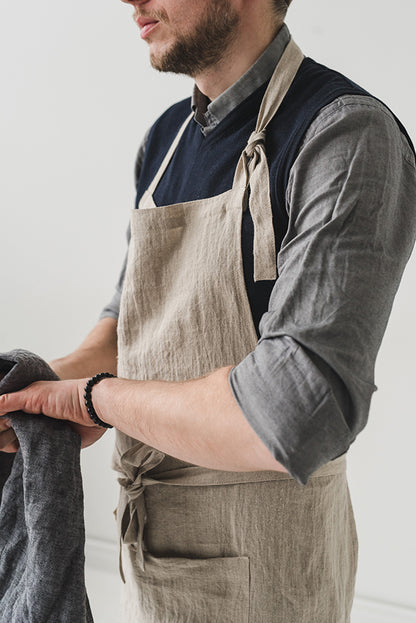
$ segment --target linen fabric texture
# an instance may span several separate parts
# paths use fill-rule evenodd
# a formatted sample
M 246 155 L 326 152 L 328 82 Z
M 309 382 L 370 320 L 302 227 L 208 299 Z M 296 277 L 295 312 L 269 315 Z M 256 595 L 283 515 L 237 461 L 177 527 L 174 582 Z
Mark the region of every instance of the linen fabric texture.
M 121 569 L 124 580 L 123 623 L 223 623 L 348 623 L 353 598 L 357 556 L 357 541 L 346 476 L 346 460 L 344 455 L 316 470 L 304 487 L 287 473 L 273 471 L 237 472 L 209 469 L 179 460 L 117 431 L 114 461 L 121 487 L 117 518 L 121 541 Z M 132 211 L 132 235 L 118 326 L 118 375 L 127 378 L 184 381 L 240 360 L 256 346 L 257 337 L 245 288 L 241 254 L 241 219 L 248 202 L 259 237 L 269 243 L 253 260 L 260 276 L 275 267 L 272 213 L 263 193 L 246 197 L 248 183 L 268 185 L 268 170 L 260 138 L 303 58 L 299 49 L 291 43 L 266 96 L 258 124 L 237 167 L 232 188 L 219 195 L 200 200 L 157 207 L 152 196 L 182 137 L 180 132 L 140 203 L 140 209 Z M 252 153 L 260 169 L 253 173 Z M 238 323 L 234 310 L 239 309 Z
M 337 459 L 315 473 L 304 487 L 287 474 L 274 472 L 231 473 L 199 469 L 165 457 L 161 463 L 143 474 L 137 459 L 146 454 L 144 447 L 136 445 L 120 458 L 125 470 L 123 481 L 127 485 L 127 474 L 131 474 L 129 507 L 136 516 L 131 528 L 142 526 L 143 543 L 133 529 L 122 546 L 122 564 L 125 580 L 123 595 L 123 623 L 255 623 L 349 623 L 353 599 L 358 550 L 357 537 L 345 471 L 345 456 Z M 150 462 L 161 459 L 147 451 Z
M 8 415 L 21 447 L 12 460 L 6 453 L 0 453 L 0 464 L 12 466 L 4 485 L 0 508 L 0 623 L 93 623 L 84 580 L 84 552 L 85 536 L 83 514 L 83 493 L 80 466 L 80 437 L 73 431 L 68 423 L 43 416 L 16 412 Z M 25 350 L 16 350 L 0 355 L 0 376 L 5 375 L 0 381 L 0 395 L 22 389 L 35 381 L 59 379 L 52 369 L 41 358 Z
M 246 289 L 253 320 L 259 339 L 252 351 L 230 372 L 231 389 L 247 420 L 278 461 L 302 484 L 320 465 L 346 451 L 366 424 L 372 395 L 375 390 L 374 371 L 376 357 L 405 264 L 413 248 L 416 231 L 416 173 L 413 147 L 401 124 L 384 105 L 348 79 L 310 59 L 305 59 L 278 113 L 267 128 L 265 143 L 270 170 L 270 188 L 277 255 L 278 280 L 254 281 L 253 249 L 254 227 L 249 209 L 243 213 L 241 231 L 242 259 Z M 257 112 L 267 84 L 260 86 L 204 136 L 195 120 L 188 127 L 154 195 L 156 206 L 196 200 L 227 191 L 231 187 L 238 158 L 255 126 Z M 190 108 L 189 100 L 174 105 L 155 123 L 148 136 L 137 185 L 137 202 L 141 198 Z M 117 315 L 117 300 L 106 315 Z M 240 322 L 239 308 L 235 309 L 235 322 Z M 219 318 L 216 331 L 222 330 Z

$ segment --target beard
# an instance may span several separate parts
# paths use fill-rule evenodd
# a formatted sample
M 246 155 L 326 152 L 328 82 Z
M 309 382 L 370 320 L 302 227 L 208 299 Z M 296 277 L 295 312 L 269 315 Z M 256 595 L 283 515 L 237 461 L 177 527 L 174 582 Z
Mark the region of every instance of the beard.
M 161 72 L 169 72 L 187 75 L 193 77 L 202 71 L 217 64 L 223 57 L 235 38 L 239 21 L 239 15 L 228 0 L 211 0 L 192 33 L 177 36 L 176 40 L 168 50 L 157 56 L 151 53 L 150 60 L 152 67 Z M 165 13 L 159 15 L 161 21 L 166 21 L 167 17 Z

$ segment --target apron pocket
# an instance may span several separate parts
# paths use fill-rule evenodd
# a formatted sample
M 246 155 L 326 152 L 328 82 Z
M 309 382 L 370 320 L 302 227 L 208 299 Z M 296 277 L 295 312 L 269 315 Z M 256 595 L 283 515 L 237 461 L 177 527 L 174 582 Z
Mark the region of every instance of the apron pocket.
M 144 551 L 145 565 L 145 573 L 136 567 L 133 572 L 134 576 L 131 580 L 136 584 L 136 596 L 140 613 L 140 623 L 212 623 L 216 621 L 227 621 L 227 623 L 249 623 L 249 557 L 233 557 L 198 559 L 169 557 L 163 558 L 155 557 Z

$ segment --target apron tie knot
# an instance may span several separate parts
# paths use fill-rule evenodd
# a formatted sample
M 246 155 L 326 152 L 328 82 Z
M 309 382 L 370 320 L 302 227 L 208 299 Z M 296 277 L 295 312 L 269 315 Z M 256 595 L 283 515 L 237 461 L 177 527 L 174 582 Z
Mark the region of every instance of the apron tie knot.
M 254 157 L 257 153 L 257 160 L 259 160 L 259 151 L 261 150 L 265 153 L 265 143 L 266 133 L 264 129 L 260 131 L 254 131 L 250 136 L 247 143 L 245 150 L 246 155 L 250 159 Z
M 145 486 L 142 481 L 144 474 L 159 464 L 164 458 L 164 453 L 145 445 L 140 442 L 131 448 L 121 456 L 115 467 L 123 476 L 117 480 L 121 486 L 119 504 L 117 512 L 117 520 L 121 543 L 126 545 L 132 550 L 136 551 L 136 558 L 139 566 L 144 572 L 143 537 L 144 529 L 147 519 L 144 495 Z M 120 569 L 121 577 L 124 578 L 121 560 L 120 556 Z
M 270 180 L 265 146 L 266 130 L 254 130 L 250 136 L 237 166 L 236 177 L 244 180 L 245 186 L 249 190 L 248 197 L 248 206 L 253 220 L 254 228 L 253 252 L 254 260 L 254 281 L 273 280 L 277 279 L 277 267 L 275 241 L 275 234 L 273 224 L 273 218 L 270 194 Z

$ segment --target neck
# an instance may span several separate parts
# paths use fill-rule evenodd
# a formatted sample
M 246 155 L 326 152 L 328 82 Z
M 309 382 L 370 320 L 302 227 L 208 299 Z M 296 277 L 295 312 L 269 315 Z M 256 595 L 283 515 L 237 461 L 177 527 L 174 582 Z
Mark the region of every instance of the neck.
M 194 77 L 198 89 L 212 101 L 216 98 L 233 84 L 250 68 L 266 49 L 278 32 L 283 24 L 271 24 L 269 19 L 267 24 L 263 23 L 257 27 L 251 23 L 246 19 L 240 26 L 238 35 L 235 38 L 227 51 L 216 65 L 208 68 Z

